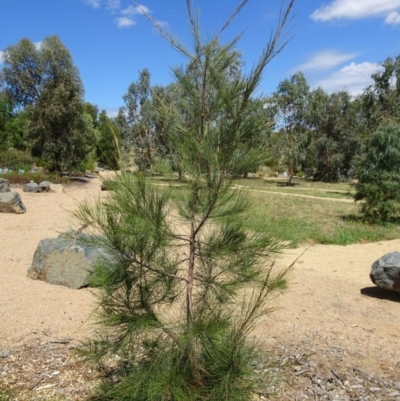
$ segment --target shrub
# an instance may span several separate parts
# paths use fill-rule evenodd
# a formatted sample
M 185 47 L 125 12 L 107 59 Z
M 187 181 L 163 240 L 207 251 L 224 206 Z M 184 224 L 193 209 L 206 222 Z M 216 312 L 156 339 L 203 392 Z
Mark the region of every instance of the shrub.
M 94 170 L 96 166 L 96 159 L 94 153 L 88 153 L 85 158 L 80 164 L 79 169 L 82 172 L 91 171 L 95 171 Z
M 18 170 L 22 169 L 26 171 L 30 170 L 32 164 L 38 161 L 37 159 L 31 156 L 29 152 L 11 148 L 3 152 L 0 152 L 0 168 L 5 168 L 5 167 L 9 169 L 18 171 Z
M 366 152 L 358 164 L 356 170 L 356 175 L 357 181 L 354 185 L 356 192 L 353 198 L 357 201 L 365 201 L 361 206 L 361 211 L 367 221 L 380 222 L 398 220 L 400 216 L 400 125 L 392 123 L 388 123 L 379 127 L 375 133 L 373 133 L 368 142 Z

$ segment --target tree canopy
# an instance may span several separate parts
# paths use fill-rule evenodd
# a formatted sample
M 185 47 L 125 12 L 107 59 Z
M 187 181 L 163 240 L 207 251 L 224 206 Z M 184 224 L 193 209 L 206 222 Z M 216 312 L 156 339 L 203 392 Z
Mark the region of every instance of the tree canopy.
M 83 86 L 77 69 L 74 65 L 70 53 L 57 36 L 52 36 L 44 39 L 38 48 L 28 39 L 23 39 L 15 45 L 8 47 L 4 52 L 4 65 L 1 76 L 6 96 L 16 109 L 22 108 L 29 116 L 28 133 L 32 141 L 32 154 L 48 161 L 51 169 L 61 172 L 62 169 L 70 169 L 77 166 L 86 155 L 86 146 L 88 142 L 88 132 L 89 128 L 83 116 Z

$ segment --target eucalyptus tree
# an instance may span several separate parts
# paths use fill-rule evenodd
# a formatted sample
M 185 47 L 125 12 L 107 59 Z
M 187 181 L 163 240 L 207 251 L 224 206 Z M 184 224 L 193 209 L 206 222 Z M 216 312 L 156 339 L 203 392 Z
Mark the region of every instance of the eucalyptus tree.
M 253 118 L 254 112 L 259 110 L 258 90 L 265 68 L 286 44 L 282 38 L 293 4 L 292 0 L 281 15 L 276 29 L 253 68 L 245 75 L 240 74 L 227 85 L 220 85 L 231 65 L 229 56 L 235 48 L 238 37 L 215 50 L 215 43 L 248 1 L 242 1 L 217 35 L 209 40 L 203 40 L 198 21 L 190 1 L 186 1 L 194 48 L 188 49 L 155 22 L 155 26 L 172 46 L 188 58 L 188 64 L 197 63 L 200 74 L 191 74 L 186 67 L 174 70 L 176 82 L 183 96 L 181 105 L 185 118 L 173 121 L 173 134 L 169 139 L 180 168 L 187 173 L 187 185 L 176 192 L 167 191 L 142 175 L 121 174 L 108 198 L 94 204 L 85 201 L 76 213 L 79 221 L 96 233 L 91 239 L 107 248 L 111 256 L 93 267 L 92 284 L 99 288 L 99 331 L 96 337 L 87 342 L 86 355 L 101 361 L 117 352 L 119 362 L 112 380 L 105 383 L 94 400 L 210 400 L 249 400 L 253 398 L 256 381 L 251 361 L 258 356 L 248 336 L 256 321 L 271 310 L 270 298 L 285 288 L 286 270 L 277 272 L 272 268 L 271 253 L 278 248 L 269 236 L 245 231 L 241 223 L 249 207 L 245 194 L 233 186 L 230 176 L 242 172 L 260 152 L 257 148 L 243 151 L 242 143 L 248 138 L 263 132 L 270 126 L 265 119 Z M 160 112 L 167 116 L 171 105 L 159 104 Z
M 98 106 L 89 102 L 85 102 L 83 103 L 83 107 L 84 113 L 85 113 L 91 116 L 93 126 L 96 128 L 97 128 L 99 117 L 99 111 Z
M 282 161 L 286 168 L 288 173 L 288 184 L 290 184 L 296 169 L 301 168 L 302 164 L 306 159 L 306 150 L 309 139 L 306 119 L 308 110 L 309 90 L 309 86 L 302 72 L 299 72 L 279 83 L 278 87 L 270 100 L 269 106 L 275 110 L 276 116 L 276 128 L 280 134 L 280 139 L 278 142 L 279 151 Z
M 360 97 L 362 102 L 363 110 L 366 123 L 365 131 L 370 134 L 376 130 L 381 124 L 390 121 L 400 122 L 400 55 L 395 58 L 388 58 L 382 63 L 379 71 L 372 75 L 374 83 L 366 89 Z
M 12 108 L 7 99 L 4 92 L 0 91 L 0 150 L 3 150 L 8 147 L 8 136 L 6 130 L 6 126 L 9 121 L 12 117 Z
M 319 96 L 315 100 L 319 102 L 314 108 L 313 122 L 315 127 L 314 142 L 315 159 L 314 174 L 314 179 L 329 182 L 334 182 L 348 179 L 352 170 L 354 159 L 360 152 L 362 148 L 362 144 L 360 132 L 361 128 L 359 122 L 359 103 L 353 100 L 349 93 L 345 91 L 340 91 L 327 96 Z
M 51 169 L 61 172 L 62 169 L 69 169 L 78 166 L 80 161 L 86 156 L 86 148 L 89 138 L 88 131 L 90 127 L 83 115 L 83 86 L 77 69 L 74 65 L 70 53 L 57 36 L 52 36 L 44 39 L 38 48 L 28 39 L 23 39 L 15 45 L 7 47 L 4 52 L 4 65 L 1 75 L 6 94 L 14 106 L 27 112 L 29 117 L 29 135 L 33 141 L 32 154 L 48 161 Z
M 0 92 L 0 149 L 5 150 L 12 148 L 22 151 L 25 151 L 31 147 L 31 143 L 28 132 L 29 118 L 28 113 L 23 110 L 15 109 L 9 98 L 5 92 Z
M 27 106 L 32 106 L 40 97 L 44 87 L 43 76 L 43 64 L 40 58 L 40 52 L 29 39 L 23 38 L 15 45 L 9 46 L 3 53 L 3 66 L 0 77 L 4 87 L 4 91 L 8 98 L 12 103 L 14 107 L 24 108 Z
M 152 88 L 150 84 L 150 72 L 146 69 L 139 71 L 139 76 L 138 80 L 130 84 L 127 92 L 123 97 L 125 106 L 120 109 L 117 121 L 123 140 L 124 149 L 135 152 L 135 162 L 141 171 L 151 170 L 156 161 L 161 153 L 159 137 L 155 124 L 156 116 L 152 93 Z

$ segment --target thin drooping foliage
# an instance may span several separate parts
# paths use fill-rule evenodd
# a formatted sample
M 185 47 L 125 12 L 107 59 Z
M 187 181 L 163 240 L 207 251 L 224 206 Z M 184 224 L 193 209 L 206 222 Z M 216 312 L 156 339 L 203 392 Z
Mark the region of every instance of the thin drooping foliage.
M 115 369 L 93 400 L 189 401 L 194 400 L 252 400 L 257 381 L 250 362 L 256 358 L 254 345 L 248 337 L 258 319 L 272 310 L 270 300 L 285 288 L 287 270 L 274 271 L 271 256 L 280 247 L 271 237 L 245 231 L 242 223 L 250 206 L 246 196 L 233 187 L 230 177 L 251 165 L 259 150 L 247 147 L 248 139 L 270 128 L 270 122 L 253 117 L 256 106 L 258 111 L 257 92 L 265 67 L 283 47 L 280 41 L 293 5 L 292 0 L 278 22 L 278 27 L 249 75 L 235 74 L 227 80 L 237 39 L 226 45 L 215 46 L 218 36 L 204 43 L 192 4 L 187 1 L 194 46 L 193 54 L 170 36 L 161 31 L 171 44 L 189 58 L 188 66 L 174 71 L 177 84 L 184 95 L 179 105 L 185 118 L 174 119 L 169 128 L 169 144 L 174 153 L 174 163 L 185 176 L 188 188 L 178 201 L 172 202 L 170 194 L 142 175 L 123 174 L 118 177 L 109 196 L 103 201 L 83 203 L 74 215 L 97 235 L 89 237 L 109 250 L 110 257 L 95 266 L 91 281 L 98 289 L 98 333 L 86 342 L 82 350 L 98 362 L 114 361 Z M 163 116 L 170 115 L 170 104 L 160 104 L 158 112 Z M 245 1 L 239 5 L 233 16 L 245 5 Z

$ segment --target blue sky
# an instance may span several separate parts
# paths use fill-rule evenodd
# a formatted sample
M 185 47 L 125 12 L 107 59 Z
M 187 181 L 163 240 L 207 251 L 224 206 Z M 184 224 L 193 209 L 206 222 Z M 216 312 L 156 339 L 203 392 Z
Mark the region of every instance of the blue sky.
M 38 44 L 47 36 L 57 35 L 69 50 L 80 73 L 85 89 L 85 100 L 97 104 L 100 110 L 105 109 L 112 117 L 123 104 L 122 98 L 130 83 L 137 80 L 139 71 L 146 67 L 151 72 L 152 84 L 165 85 L 172 81 L 171 68 L 181 65 L 186 61 L 161 38 L 143 14 L 143 9 L 156 21 L 169 29 L 190 45 L 185 0 L 140 0 L 139 7 L 129 0 L 0 0 L 1 29 L 0 40 L 0 69 L 2 50 L 25 37 Z M 280 81 L 300 70 L 304 72 L 311 88 L 320 86 L 328 92 L 345 89 L 355 95 L 372 82 L 370 77 L 379 67 L 379 63 L 389 57 L 400 55 L 400 0 L 298 0 L 295 4 L 295 14 L 289 35 L 295 35 L 282 53 L 268 65 L 261 89 L 266 94 L 272 93 Z M 223 43 L 243 31 L 243 36 L 238 46 L 245 60 L 245 70 L 251 68 L 276 25 L 281 0 L 251 0 L 221 38 Z M 200 11 L 203 33 L 209 37 L 220 28 L 237 5 L 239 0 L 194 0 L 194 7 Z

